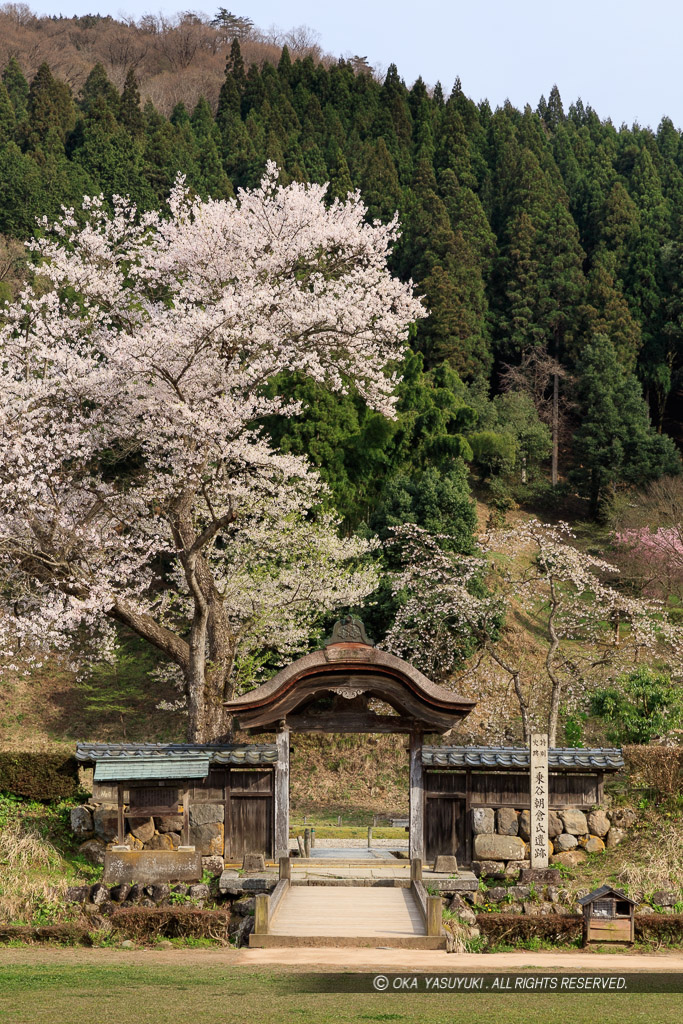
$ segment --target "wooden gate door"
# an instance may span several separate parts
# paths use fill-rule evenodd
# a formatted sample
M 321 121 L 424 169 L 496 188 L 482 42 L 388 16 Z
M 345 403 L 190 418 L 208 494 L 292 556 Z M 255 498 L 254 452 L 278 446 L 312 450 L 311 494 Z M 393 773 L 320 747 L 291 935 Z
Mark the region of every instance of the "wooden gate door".
M 425 799 L 425 859 L 431 862 L 437 855 L 456 855 L 459 864 L 469 863 L 469 853 L 466 841 L 466 802 L 464 794 L 459 792 L 459 782 L 454 775 L 446 773 L 426 772 Z
M 273 770 L 231 770 L 227 774 L 225 793 L 225 857 L 232 860 L 239 860 L 247 853 L 262 853 L 270 859 L 273 855 Z

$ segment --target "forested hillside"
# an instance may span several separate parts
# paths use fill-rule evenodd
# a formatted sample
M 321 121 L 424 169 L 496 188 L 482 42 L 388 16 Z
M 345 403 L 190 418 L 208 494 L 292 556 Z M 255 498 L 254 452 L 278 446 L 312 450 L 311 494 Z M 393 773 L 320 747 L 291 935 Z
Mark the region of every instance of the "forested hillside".
M 297 423 L 273 425 L 280 442 L 315 459 L 334 488 L 336 503 L 352 527 L 379 515 L 383 522 L 402 518 L 415 502 L 447 504 L 466 492 L 466 464 L 501 490 L 505 481 L 531 484 L 540 466 L 551 475 L 550 427 L 556 436 L 552 482 L 567 480 L 590 500 L 594 514 L 612 485 L 638 483 L 678 469 L 678 455 L 666 436 L 681 437 L 683 148 L 681 134 L 667 118 L 656 129 L 616 127 L 579 101 L 565 110 L 557 90 L 525 110 L 472 103 L 457 80 L 451 91 L 403 82 L 395 65 L 380 83 L 362 61 L 324 61 L 314 47 L 303 60 L 253 34 L 246 20 L 233 19 L 233 27 L 193 22 L 134 26 L 93 19 L 34 19 L 8 6 L 1 18 L 16 51 L 35 61 L 37 38 L 49 57 L 32 74 L 13 56 L 4 68 L 0 90 L 0 230 L 5 236 L 2 293 L 8 299 L 19 283 L 21 261 L 11 239 L 24 239 L 36 231 L 36 217 L 55 217 L 61 205 L 77 205 L 83 194 L 129 194 L 143 210 L 163 204 L 179 171 L 202 197 L 226 197 L 259 181 L 267 159 L 278 163 L 282 180 L 329 181 L 331 198 L 359 187 L 372 218 L 389 219 L 398 210 L 403 234 L 393 258 L 395 271 L 416 281 L 432 314 L 417 327 L 403 387 L 398 428 L 367 415 L 359 403 L 315 395 L 315 388 L 291 383 L 315 404 L 313 412 Z M 148 82 L 187 80 L 184 95 L 193 96 L 201 67 L 210 100 L 200 96 L 189 108 L 178 101 L 165 117 L 149 99 L 142 105 L 135 68 L 140 65 Z M 49 65 L 60 66 L 59 39 L 81 54 L 74 88 Z M 109 40 L 107 68 L 99 61 L 85 74 L 86 40 Z M 196 39 L 183 64 L 170 50 L 183 33 Z M 226 60 L 223 80 L 217 97 L 208 70 Z M 128 38 L 128 66 L 112 45 Z M 140 57 L 145 31 L 155 59 L 152 79 L 148 46 Z M 124 78 L 121 91 L 107 77 Z M 430 510 L 412 510 L 424 522 Z M 417 496 L 416 475 L 425 476 Z

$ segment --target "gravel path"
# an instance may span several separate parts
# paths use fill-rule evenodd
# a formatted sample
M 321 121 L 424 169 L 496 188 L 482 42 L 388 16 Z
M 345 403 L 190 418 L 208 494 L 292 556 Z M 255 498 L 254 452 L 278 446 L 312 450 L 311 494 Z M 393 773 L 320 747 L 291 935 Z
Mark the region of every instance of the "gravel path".
M 307 971 L 314 967 L 326 970 L 387 971 L 474 971 L 607 971 L 611 972 L 648 971 L 683 972 L 683 956 L 680 951 L 664 952 L 657 955 L 621 952 L 610 954 L 581 951 L 522 952 L 489 954 L 450 954 L 439 951 L 332 948 L 189 950 L 191 949 L 125 951 L 115 947 L 97 949 L 34 947 L 0 949 L 0 965 L 65 965 L 70 964 L 100 966 L 111 962 L 121 966 L 153 965 L 185 968 L 204 965 L 257 967 L 268 965 Z
M 315 848 L 340 848 L 359 849 L 363 848 L 367 849 L 367 838 L 316 838 Z M 407 850 L 410 842 L 406 839 L 373 839 L 372 844 L 372 848 L 379 848 L 393 850 Z M 290 839 L 290 849 L 297 851 L 298 847 L 296 839 Z

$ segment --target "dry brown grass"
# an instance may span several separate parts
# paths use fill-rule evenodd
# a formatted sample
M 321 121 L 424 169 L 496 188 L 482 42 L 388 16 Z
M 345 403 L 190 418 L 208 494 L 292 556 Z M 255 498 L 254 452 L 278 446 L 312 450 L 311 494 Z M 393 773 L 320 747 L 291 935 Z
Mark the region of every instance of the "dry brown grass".
M 48 919 L 58 915 L 63 908 L 63 896 L 67 883 L 59 871 L 63 860 L 53 845 L 32 828 L 24 826 L 20 821 L 9 820 L 0 833 L 0 922 L 31 920 L 38 914 Z
M 619 880 L 627 884 L 629 893 L 636 898 L 641 898 L 658 890 L 675 888 L 680 894 L 683 889 L 683 822 L 678 821 L 662 825 L 650 831 L 645 835 L 638 836 L 629 843 L 629 856 L 624 861 L 618 874 Z
M 297 813 L 310 814 L 322 810 L 333 816 L 341 813 L 346 824 L 375 814 L 386 816 L 404 816 L 408 810 L 408 755 L 404 738 L 398 735 L 315 735 L 298 735 L 294 738 L 291 765 L 291 806 Z

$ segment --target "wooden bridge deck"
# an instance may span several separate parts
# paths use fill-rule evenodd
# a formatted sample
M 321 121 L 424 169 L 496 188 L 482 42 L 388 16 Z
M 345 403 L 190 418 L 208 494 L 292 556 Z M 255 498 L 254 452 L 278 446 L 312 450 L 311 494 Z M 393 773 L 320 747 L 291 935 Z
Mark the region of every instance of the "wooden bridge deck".
M 445 948 L 445 938 L 438 936 L 427 936 L 424 919 L 412 889 L 394 887 L 342 886 L 292 886 L 286 893 L 270 925 L 268 935 L 250 935 L 250 946 L 331 945 L 371 945 L 422 948 Z
M 272 924 L 271 934 L 288 935 L 354 936 L 365 937 L 426 935 L 424 921 L 411 889 L 395 888 L 340 887 L 293 887 L 287 894 Z

